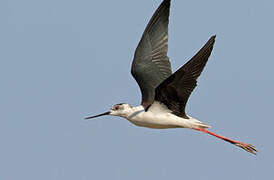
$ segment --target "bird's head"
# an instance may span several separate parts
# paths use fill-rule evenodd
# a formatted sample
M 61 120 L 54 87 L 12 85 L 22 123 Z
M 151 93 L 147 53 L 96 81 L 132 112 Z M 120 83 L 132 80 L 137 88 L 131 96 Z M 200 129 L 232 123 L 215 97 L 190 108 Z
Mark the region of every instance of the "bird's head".
M 131 107 L 129 104 L 123 103 L 119 103 L 121 104 L 115 104 L 110 110 L 110 111 L 97 115 L 88 117 L 84 119 L 89 119 L 98 117 L 106 115 L 118 116 L 126 118 L 130 113 L 132 108 Z

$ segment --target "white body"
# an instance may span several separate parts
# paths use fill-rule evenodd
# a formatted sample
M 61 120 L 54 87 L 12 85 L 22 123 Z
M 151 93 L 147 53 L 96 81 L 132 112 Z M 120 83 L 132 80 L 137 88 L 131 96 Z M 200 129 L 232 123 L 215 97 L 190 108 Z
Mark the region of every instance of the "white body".
M 173 128 L 188 128 L 197 130 L 209 134 L 238 146 L 251 153 L 256 154 L 257 150 L 252 145 L 245 143 L 233 140 L 223 136 L 221 136 L 205 129 L 211 127 L 193 118 L 188 116 L 184 118 L 172 114 L 172 111 L 167 108 L 164 104 L 154 101 L 152 105 L 148 109 L 146 112 L 142 106 L 132 107 L 128 104 L 117 104 L 112 107 L 110 111 L 95 116 L 94 115 L 85 119 L 89 119 L 105 115 L 110 115 L 123 117 L 127 119 L 132 123 L 139 126 L 158 129 Z
M 127 119 L 132 123 L 138 126 L 160 129 L 169 128 L 207 128 L 211 127 L 193 118 L 188 116 L 189 118 L 190 119 L 186 119 L 175 115 L 171 113 L 171 112 L 165 105 L 158 103 L 160 102 L 155 101 L 149 108 L 146 112 L 142 106 L 131 107 L 127 104 L 123 104 L 123 107 L 124 106 L 122 111 L 111 111 L 110 115 L 120 116 L 125 118 Z

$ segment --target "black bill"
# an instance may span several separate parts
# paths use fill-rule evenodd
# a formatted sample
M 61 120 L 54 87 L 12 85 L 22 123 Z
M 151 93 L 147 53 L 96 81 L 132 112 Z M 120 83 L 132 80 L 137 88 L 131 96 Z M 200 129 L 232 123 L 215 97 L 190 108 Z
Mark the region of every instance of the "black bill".
M 106 115 L 109 115 L 110 113 L 111 112 L 106 112 L 101 114 L 93 116 L 91 116 L 84 119 L 89 119 L 98 117 Z

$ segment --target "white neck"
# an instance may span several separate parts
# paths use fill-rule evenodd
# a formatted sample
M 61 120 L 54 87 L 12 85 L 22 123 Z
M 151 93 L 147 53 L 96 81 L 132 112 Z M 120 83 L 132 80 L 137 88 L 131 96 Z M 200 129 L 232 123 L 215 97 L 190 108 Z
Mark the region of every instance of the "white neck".
M 127 117 L 124 118 L 130 119 L 138 114 L 142 112 L 144 112 L 144 107 L 142 105 L 138 106 L 132 107 L 130 111 L 128 112 Z

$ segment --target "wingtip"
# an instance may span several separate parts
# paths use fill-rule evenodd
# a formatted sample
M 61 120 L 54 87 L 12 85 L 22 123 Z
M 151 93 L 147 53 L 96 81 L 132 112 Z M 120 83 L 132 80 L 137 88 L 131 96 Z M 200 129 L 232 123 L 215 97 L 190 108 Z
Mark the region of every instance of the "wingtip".
M 208 43 L 212 46 L 213 46 L 215 42 L 216 34 L 214 35 L 212 35 L 208 41 Z
M 165 3 L 165 7 L 166 5 L 169 9 L 170 7 L 171 0 L 163 0 L 162 4 L 164 5 Z M 161 5 L 160 4 L 160 6 L 161 6 Z
M 166 7 L 170 8 L 170 6 L 171 0 L 163 0 L 159 7 L 165 6 Z
M 211 36 L 211 39 L 215 40 L 216 36 L 216 34 L 215 34 Z

